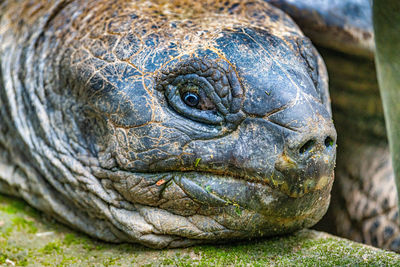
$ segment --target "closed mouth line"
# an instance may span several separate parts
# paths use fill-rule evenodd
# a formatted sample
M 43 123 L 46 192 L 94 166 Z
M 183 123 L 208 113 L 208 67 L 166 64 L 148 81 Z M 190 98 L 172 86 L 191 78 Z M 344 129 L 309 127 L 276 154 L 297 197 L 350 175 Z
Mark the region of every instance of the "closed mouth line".
M 268 177 L 264 177 L 256 178 L 255 176 L 243 175 L 224 172 L 208 171 L 201 171 L 191 170 L 177 171 L 143 172 L 135 172 L 123 170 L 115 170 L 117 171 L 106 170 L 110 179 L 114 181 L 118 181 L 122 178 L 120 176 L 121 171 L 125 175 L 146 175 L 152 177 L 148 179 L 155 180 L 154 185 L 159 181 L 164 180 L 166 181 L 159 185 L 167 184 L 172 178 L 175 181 L 183 177 L 189 180 L 191 178 L 184 174 L 195 174 L 203 176 L 213 176 L 217 178 L 230 179 L 266 186 L 272 189 L 288 196 L 289 197 L 297 198 L 314 191 L 323 189 L 328 180 L 326 179 L 318 186 L 319 181 L 324 177 L 320 177 L 312 187 L 309 186 L 299 185 L 298 190 L 292 190 L 291 191 L 287 181 L 280 180 L 273 178 L 285 176 L 276 170 Z M 211 194 L 204 188 L 203 188 L 204 192 Z M 157 178 L 153 176 L 158 176 Z M 199 184 L 198 186 L 202 188 Z

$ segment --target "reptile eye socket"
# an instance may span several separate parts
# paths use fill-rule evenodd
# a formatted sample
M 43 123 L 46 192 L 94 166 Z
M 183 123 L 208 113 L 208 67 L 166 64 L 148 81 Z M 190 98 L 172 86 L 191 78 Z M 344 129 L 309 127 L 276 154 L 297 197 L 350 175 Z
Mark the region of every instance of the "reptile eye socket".
M 216 94 L 214 88 L 207 79 L 196 74 L 185 74 L 177 77 L 167 85 L 165 93 L 169 103 L 175 111 L 192 120 L 212 124 L 221 124 L 224 118 L 217 109 L 213 100 Z
M 163 91 L 169 107 L 174 111 L 190 120 L 211 125 L 225 125 L 225 128 L 217 128 L 225 130 L 234 128 L 246 117 L 241 110 L 243 101 L 243 91 L 235 71 L 228 62 L 220 61 L 210 61 L 203 59 L 197 59 L 189 58 L 185 60 L 181 59 L 168 65 L 162 69 L 157 77 L 157 90 Z
M 186 92 L 181 96 L 184 103 L 191 107 L 195 107 L 199 104 L 200 100 L 200 96 L 198 94 L 191 92 Z

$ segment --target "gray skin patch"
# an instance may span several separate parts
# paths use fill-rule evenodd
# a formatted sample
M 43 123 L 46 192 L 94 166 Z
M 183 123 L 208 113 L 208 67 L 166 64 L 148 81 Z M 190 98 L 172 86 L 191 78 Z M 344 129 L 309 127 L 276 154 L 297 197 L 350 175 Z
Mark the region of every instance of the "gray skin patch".
M 0 191 L 21 196 L 33 206 L 72 226 L 100 239 L 115 242 L 138 242 L 155 248 L 186 246 L 204 242 L 213 242 L 281 234 L 313 225 L 323 216 L 329 203 L 336 152 L 336 134 L 331 118 L 326 71 L 321 59 L 309 41 L 285 14 L 261 1 L 194 3 L 190 1 L 174 6 L 146 1 L 121 1 L 59 2 L 35 8 L 21 1 L 15 3 L 6 1 L 2 8 L 1 59 L 0 115 L 7 121 L 0 129 L 1 162 L 12 167 L 0 173 Z M 193 98 L 189 101 L 183 97 L 189 92 Z M 30 23 L 19 18 L 30 18 Z

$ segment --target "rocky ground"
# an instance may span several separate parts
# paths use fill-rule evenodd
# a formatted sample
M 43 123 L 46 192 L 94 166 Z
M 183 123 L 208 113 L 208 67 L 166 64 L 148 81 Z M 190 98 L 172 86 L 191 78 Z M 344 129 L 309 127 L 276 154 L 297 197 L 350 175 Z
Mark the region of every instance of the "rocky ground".
M 111 244 L 91 239 L 87 236 L 72 230 L 47 217 L 43 214 L 31 208 L 24 201 L 0 195 L 0 266 L 158 266 L 162 265 L 179 266 L 278 266 L 303 265 L 307 266 L 358 265 L 377 265 L 381 266 L 395 265 L 400 266 L 400 254 L 380 250 L 321 232 L 310 230 L 304 230 L 292 235 L 225 245 L 207 245 L 181 249 L 155 250 L 138 245 L 126 244 Z

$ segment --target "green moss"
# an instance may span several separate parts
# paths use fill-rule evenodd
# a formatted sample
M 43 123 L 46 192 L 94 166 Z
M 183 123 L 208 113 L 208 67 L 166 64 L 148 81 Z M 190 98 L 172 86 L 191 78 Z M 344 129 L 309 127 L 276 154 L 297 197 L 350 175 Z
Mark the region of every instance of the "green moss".
M 0 264 L 4 264 L 7 258 L 8 258 L 7 255 L 6 255 L 2 253 L 0 253 Z
M 12 219 L 12 225 L 18 229 L 19 230 L 20 230 L 24 229 L 28 231 L 28 233 L 35 233 L 37 232 L 37 228 L 34 224 L 33 220 L 29 220 L 25 218 L 21 217 L 15 217 L 13 218 Z
M 44 253 L 44 254 L 61 253 L 63 250 L 59 242 L 49 242 L 51 243 L 47 243 L 45 246 L 38 250 L 40 252 Z
M 73 256 L 63 256 L 63 257 L 59 264 L 61 266 L 67 266 L 76 265 L 79 261 L 79 259 Z
M 239 216 L 241 216 L 242 212 L 242 208 L 237 204 L 233 204 L 235 208 L 235 213 Z
M 0 218 L 5 222 L 0 228 L 0 265 L 6 264 L 6 260 L 11 260 L 18 266 L 132 266 L 157 266 L 161 265 L 184 266 L 262 266 L 301 265 L 305 266 L 358 265 L 364 266 L 371 265 L 400 265 L 400 255 L 376 249 L 319 232 L 306 230 L 288 236 L 244 242 L 239 242 L 227 245 L 207 245 L 181 249 L 159 250 L 149 249 L 139 245 L 131 244 L 112 244 L 98 241 L 66 228 L 60 224 L 48 220 L 29 212 L 30 208 L 24 207 L 20 204 L 19 208 L 15 208 L 16 203 L 25 203 L 12 198 L 1 197 L 1 203 Z M 9 229 L 9 235 L 2 234 L 5 228 Z M 9 213 L 13 208 L 15 212 Z
M 83 249 L 92 249 L 94 246 L 92 240 L 86 236 L 82 235 L 77 235 L 73 233 L 67 233 L 63 238 L 63 239 L 62 243 L 67 246 L 76 246 L 80 245 Z
M 14 214 L 18 212 L 24 211 L 24 208 L 27 206 L 23 202 L 15 200 L 13 201 L 6 202 L 7 199 L 3 197 L 0 197 L 0 210 L 9 214 Z
M 18 199 L 12 198 L 7 198 L 1 195 L 0 196 L 0 211 L 8 213 L 8 214 L 12 214 L 23 213 L 27 215 L 35 217 L 40 215 L 39 214 L 39 213 L 26 204 L 24 201 Z
M 67 233 L 69 234 L 66 234 L 63 240 L 63 243 L 68 246 L 74 244 L 76 245 L 81 243 L 80 239 L 76 237 L 76 235 L 71 233 Z

